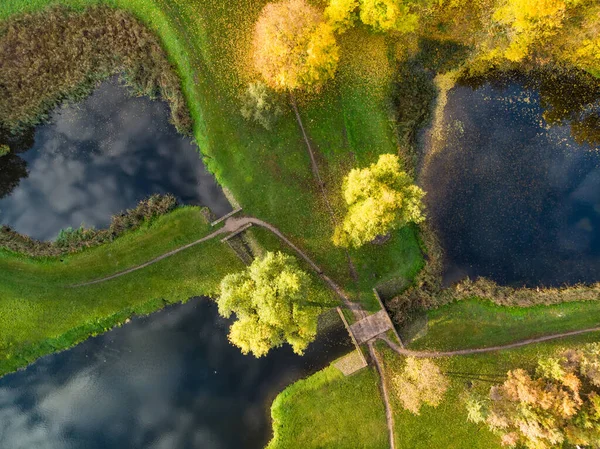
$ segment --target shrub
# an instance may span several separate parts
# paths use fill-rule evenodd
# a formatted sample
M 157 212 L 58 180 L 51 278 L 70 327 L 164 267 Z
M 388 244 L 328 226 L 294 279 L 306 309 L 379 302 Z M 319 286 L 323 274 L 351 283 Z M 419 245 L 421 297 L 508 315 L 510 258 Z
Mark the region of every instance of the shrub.
M 242 106 L 240 111 L 242 115 L 246 120 L 253 121 L 268 130 L 271 130 L 273 125 L 282 113 L 279 103 L 279 97 L 262 82 L 256 82 L 249 85 L 242 98 Z
M 418 21 L 418 16 L 410 12 L 410 8 L 398 0 L 360 0 L 360 18 L 362 22 L 373 27 L 376 31 L 396 31 L 406 33 L 415 31 Z
M 600 344 L 594 343 L 577 350 L 573 349 L 565 351 L 557 357 L 548 357 L 539 360 L 536 372 L 532 374 L 522 369 L 511 370 L 507 374 L 507 379 L 503 384 L 491 387 L 488 404 L 479 403 L 479 410 L 476 414 L 473 405 L 475 401 L 470 401 L 470 418 L 476 422 L 484 419 L 490 429 L 501 436 L 503 445 L 533 449 L 548 449 L 556 447 L 576 446 L 581 447 L 597 447 L 600 440 Z
M 10 148 L 8 145 L 4 144 L 0 144 L 0 157 L 7 155 L 10 153 Z
M 98 246 L 104 243 L 112 241 L 127 231 L 137 229 L 143 224 L 148 223 L 157 217 L 165 214 L 175 209 L 177 205 L 177 201 L 173 195 L 160 195 L 156 194 L 142 201 L 134 208 L 113 216 L 109 228 L 99 230 L 92 228 L 86 228 L 82 226 L 76 229 L 68 228 L 60 231 L 55 242 L 39 241 L 18 233 L 6 226 L 0 227 L 0 248 L 34 257 L 54 257 L 77 252 L 87 248 Z
M 392 389 L 402 404 L 405 409 L 416 415 L 419 415 L 421 407 L 425 404 L 436 407 L 440 404 L 443 397 L 449 386 L 449 381 L 434 362 L 428 359 L 416 359 L 408 356 L 403 372 L 394 374 L 392 378 Z
M 88 94 L 96 82 L 116 73 L 124 73 L 124 77 L 136 92 L 155 96 L 159 95 L 169 102 L 171 109 L 171 120 L 181 132 L 191 131 L 191 120 L 182 95 L 179 80 L 162 49 L 157 38 L 136 19 L 126 12 L 108 7 L 92 7 L 78 13 L 62 7 L 55 7 L 38 14 L 25 14 L 0 23 L 0 53 L 2 57 L 2 69 L 0 73 L 0 121 L 13 130 L 22 129 L 40 122 L 50 110 L 65 99 L 78 99 Z
M 345 31 L 353 25 L 356 19 L 356 15 L 355 13 L 359 4 L 358 0 L 330 0 L 329 4 L 326 8 L 324 14 L 327 21 L 336 31 L 341 32 Z

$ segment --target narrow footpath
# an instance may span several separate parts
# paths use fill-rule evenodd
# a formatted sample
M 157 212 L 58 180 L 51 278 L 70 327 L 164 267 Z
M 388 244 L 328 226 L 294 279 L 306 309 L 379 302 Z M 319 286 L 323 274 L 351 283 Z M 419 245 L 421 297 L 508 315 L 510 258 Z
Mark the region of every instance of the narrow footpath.
M 223 227 L 202 238 L 159 256 L 145 263 L 105 277 L 82 283 L 68 286 L 71 288 L 75 288 L 98 284 L 118 278 L 147 267 L 170 257 L 192 247 L 224 234 L 232 234 L 249 225 L 249 224 L 259 226 L 270 231 L 287 245 L 306 262 L 341 299 L 346 307 L 351 310 L 358 320 L 365 318 L 369 314 L 359 304 L 350 300 L 341 287 L 325 274 L 321 268 L 303 251 L 292 242 L 276 227 L 262 220 L 252 217 L 228 217 Z M 549 335 L 496 346 L 448 351 L 416 351 L 407 349 L 393 342 L 384 334 L 375 337 L 382 340 L 393 350 L 400 355 L 418 358 L 436 358 L 458 356 L 486 353 L 511 349 L 547 341 L 595 332 L 600 332 L 600 327 L 589 328 Z M 366 343 L 371 357 L 380 376 L 381 382 L 380 386 L 386 413 L 386 419 L 390 441 L 390 449 L 395 449 L 393 416 L 382 365 L 374 345 L 374 338 Z

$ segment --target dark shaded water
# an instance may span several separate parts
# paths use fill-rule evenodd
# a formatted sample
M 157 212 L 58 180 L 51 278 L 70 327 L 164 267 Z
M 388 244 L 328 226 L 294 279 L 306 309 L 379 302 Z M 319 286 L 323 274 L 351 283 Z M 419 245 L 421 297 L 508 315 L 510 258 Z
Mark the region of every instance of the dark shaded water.
M 196 148 L 189 139 L 179 135 L 168 121 L 170 111 L 165 103 L 147 98 L 130 96 L 115 78 L 100 85 L 89 98 L 76 104 L 68 104 L 54 111 L 49 122 L 36 128 L 33 147 L 26 152 L 0 158 L 0 196 L 5 195 L 0 201 L 0 223 L 9 225 L 19 232 L 40 239 L 48 240 L 56 237 L 60 229 L 80 226 L 83 222 L 87 226 L 104 227 L 109 224 L 111 216 L 125 209 L 136 206 L 139 201 L 154 193 L 173 193 L 182 203 L 209 206 L 218 216 L 227 213 L 231 208 L 222 191 L 211 174 L 206 171 Z
M 281 348 L 260 359 L 243 355 L 227 341 L 229 321 L 218 317 L 215 304 L 206 299 L 194 299 L 184 305 L 178 305 L 144 318 L 136 318 L 130 323 L 99 337 L 91 339 L 68 351 L 43 358 L 27 369 L 0 379 L 0 448 L 12 449 L 262 449 L 272 435 L 269 411 L 272 400 L 288 384 L 320 369 L 352 348 L 348 335 L 338 318 L 335 325 L 322 332 L 303 357 L 295 356 L 289 347 Z
M 503 284 L 528 285 L 555 285 L 600 281 L 600 111 L 599 92 L 579 85 L 572 79 L 546 81 L 524 80 L 517 76 L 507 79 L 481 82 L 476 88 L 461 84 L 450 90 L 445 115 L 446 146 L 423 168 L 421 182 L 427 191 L 428 214 L 438 231 L 447 256 L 447 282 L 467 275 L 471 277 L 484 276 Z

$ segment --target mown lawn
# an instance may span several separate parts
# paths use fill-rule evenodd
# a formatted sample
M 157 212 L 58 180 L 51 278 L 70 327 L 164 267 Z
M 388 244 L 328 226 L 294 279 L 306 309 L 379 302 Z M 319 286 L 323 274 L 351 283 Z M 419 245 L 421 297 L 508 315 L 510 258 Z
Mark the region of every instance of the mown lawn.
M 309 449 L 384 449 L 389 447 L 383 404 L 380 399 L 377 373 L 372 369 L 365 369 L 350 377 L 346 377 L 336 368 L 331 366 L 305 379 L 297 382 L 284 390 L 275 400 L 272 407 L 274 437 L 266 449 L 294 449 L 298 448 Z
M 515 307 L 499 306 L 485 300 L 471 299 L 452 303 L 428 312 L 428 323 L 426 335 L 414 341 L 409 345 L 411 349 L 423 349 L 446 350 L 481 347 L 499 345 L 541 336 L 575 330 L 600 326 L 600 301 L 572 302 L 549 306 Z

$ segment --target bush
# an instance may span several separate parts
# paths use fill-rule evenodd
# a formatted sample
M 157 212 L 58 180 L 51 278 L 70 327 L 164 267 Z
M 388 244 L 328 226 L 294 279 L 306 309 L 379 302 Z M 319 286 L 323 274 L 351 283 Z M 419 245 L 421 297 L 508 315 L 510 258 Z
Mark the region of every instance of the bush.
M 326 19 L 333 29 L 339 32 L 343 32 L 352 27 L 356 19 L 356 15 L 355 13 L 358 7 L 358 0 L 330 0 L 329 4 L 326 8 L 324 13 Z
M 33 257 L 54 257 L 77 252 L 112 241 L 127 231 L 134 230 L 160 216 L 174 210 L 177 206 L 177 201 L 173 195 L 160 195 L 156 194 L 140 202 L 137 207 L 128 210 L 112 217 L 111 223 L 108 229 L 99 230 L 82 226 L 76 229 L 68 228 L 60 231 L 57 238 L 54 242 L 39 241 L 18 233 L 7 226 L 0 227 L 0 248 Z
M 0 121 L 11 130 L 20 130 L 38 123 L 44 119 L 49 111 L 64 100 L 81 98 L 87 95 L 98 81 L 118 73 L 124 73 L 124 78 L 136 92 L 164 98 L 170 104 L 172 121 L 180 132 L 190 132 L 191 120 L 180 87 L 180 82 L 161 47 L 157 38 L 136 19 L 126 12 L 106 7 L 93 7 L 78 13 L 62 7 L 47 9 L 41 14 L 27 14 L 0 23 L 0 53 L 2 57 L 2 69 L 0 73 Z
M 242 106 L 240 111 L 242 115 L 246 120 L 253 121 L 268 130 L 271 130 L 273 125 L 282 113 L 279 103 L 279 98 L 276 93 L 271 90 L 262 82 L 250 83 L 242 98 Z
M 376 31 L 396 31 L 406 33 L 415 31 L 418 21 L 418 16 L 410 11 L 408 6 L 397 0 L 361 0 L 360 5 L 360 17 L 362 22 L 373 27 Z
M 530 373 L 522 369 L 511 370 L 507 374 L 507 379 L 503 384 L 494 386 L 490 390 L 489 399 L 485 402 L 472 399 L 467 403 L 470 419 L 474 422 L 485 422 L 490 429 L 501 437 L 503 445 L 531 449 L 548 449 L 558 447 L 582 447 L 597 448 L 600 438 L 600 344 L 594 343 L 578 349 L 567 350 L 557 356 L 540 359 L 535 373 Z
M 0 157 L 7 155 L 10 153 L 10 148 L 8 145 L 4 144 L 0 145 Z

